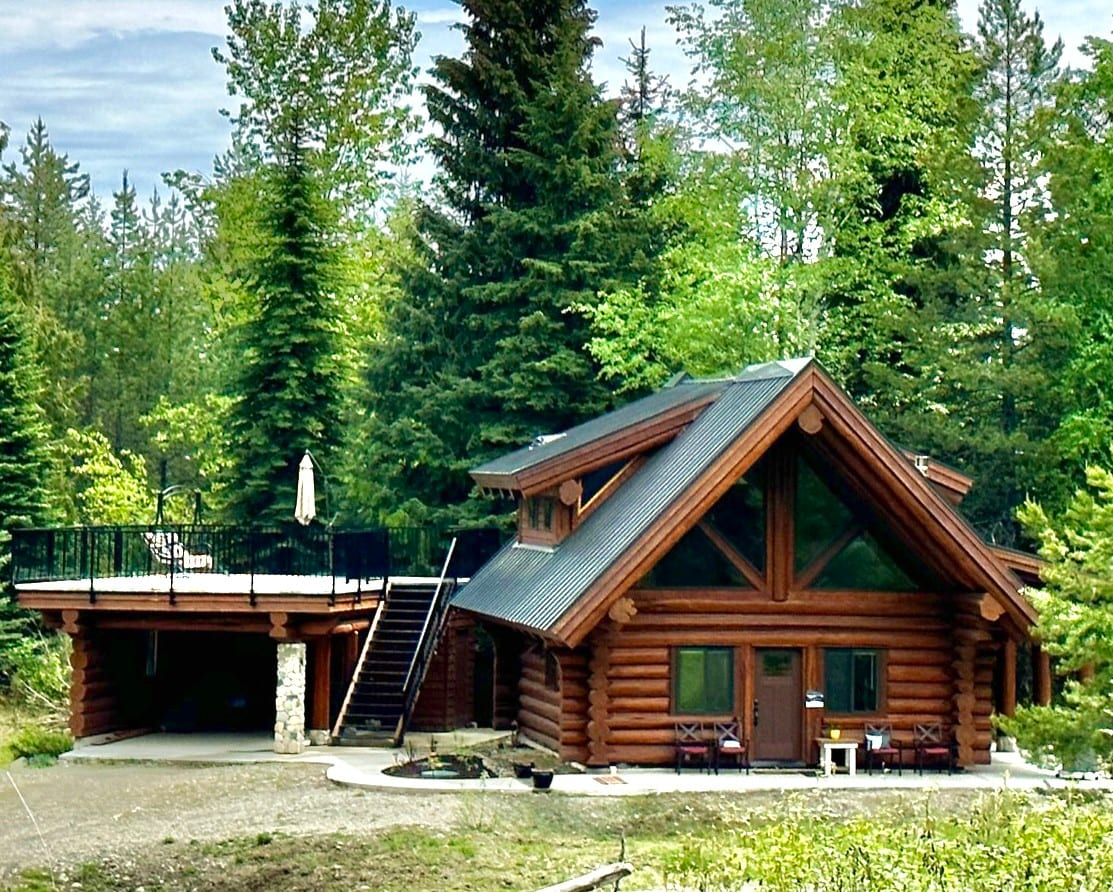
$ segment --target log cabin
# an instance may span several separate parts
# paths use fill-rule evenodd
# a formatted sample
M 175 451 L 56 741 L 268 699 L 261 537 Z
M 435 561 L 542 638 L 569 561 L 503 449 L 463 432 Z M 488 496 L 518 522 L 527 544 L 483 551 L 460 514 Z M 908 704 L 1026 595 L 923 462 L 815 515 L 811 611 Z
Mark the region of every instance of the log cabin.
M 662 390 L 562 433 L 547 436 L 471 471 L 479 487 L 517 500 L 517 534 L 455 594 L 454 609 L 484 624 L 497 650 L 494 714 L 515 719 L 521 734 L 569 759 L 593 765 L 670 763 L 674 757 L 674 723 L 738 718 L 756 764 L 815 764 L 821 727 L 831 724 L 860 739 L 867 724 L 889 724 L 895 738 L 910 742 L 916 724 L 940 722 L 952 736 L 960 766 L 990 761 L 993 712 L 1011 713 L 1017 698 L 1017 665 L 1033 682 L 1037 700 L 1049 697 L 1049 665 L 1030 637 L 1036 614 L 1021 590 L 1039 571 L 1032 558 L 987 545 L 958 512 L 972 481 L 957 471 L 891 445 L 814 360 L 794 360 L 750 366 L 735 376 L 702 380 L 680 375 Z M 806 709 L 806 695 L 820 692 L 823 709 Z

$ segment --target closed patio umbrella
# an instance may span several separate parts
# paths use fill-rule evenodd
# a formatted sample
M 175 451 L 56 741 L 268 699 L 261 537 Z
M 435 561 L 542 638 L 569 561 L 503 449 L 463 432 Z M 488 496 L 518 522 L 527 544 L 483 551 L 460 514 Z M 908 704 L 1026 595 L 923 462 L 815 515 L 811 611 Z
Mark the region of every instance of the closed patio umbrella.
M 299 465 L 296 501 L 294 516 L 298 523 L 304 526 L 309 524 L 316 516 L 314 470 L 312 458 L 307 450 Z

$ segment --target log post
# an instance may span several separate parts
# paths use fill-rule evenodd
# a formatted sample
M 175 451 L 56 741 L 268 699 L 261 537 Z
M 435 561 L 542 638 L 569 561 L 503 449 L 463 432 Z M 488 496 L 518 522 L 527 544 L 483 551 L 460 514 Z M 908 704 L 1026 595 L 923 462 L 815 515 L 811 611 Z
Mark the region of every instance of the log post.
M 610 669 L 610 626 L 610 622 L 603 622 L 593 637 L 589 664 L 588 693 L 588 721 L 587 725 L 588 747 L 588 765 L 600 766 L 609 764 L 608 740 L 610 731 L 609 726 L 609 703 L 608 680 Z
M 310 677 L 309 688 L 310 696 L 308 737 L 311 745 L 324 745 L 328 742 L 331 725 L 330 718 L 331 647 L 332 635 L 324 635 L 309 642 L 310 654 Z
M 1014 715 L 1017 703 L 1017 644 L 1012 638 L 1006 638 L 1001 652 L 1002 668 L 1002 685 L 1000 709 L 1002 715 L 1010 717 Z

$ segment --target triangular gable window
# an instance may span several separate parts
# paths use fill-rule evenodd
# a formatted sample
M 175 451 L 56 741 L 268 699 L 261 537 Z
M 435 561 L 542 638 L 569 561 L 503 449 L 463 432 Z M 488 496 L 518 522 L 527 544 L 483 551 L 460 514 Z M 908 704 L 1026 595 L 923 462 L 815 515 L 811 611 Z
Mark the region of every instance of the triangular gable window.
M 924 590 L 924 585 L 918 585 L 881 543 L 869 533 L 863 533 L 853 539 L 823 568 L 813 584 L 813 588 L 824 589 L 890 591 L 896 592 Z
M 795 537 L 795 569 L 799 574 L 835 543 L 854 522 L 854 514 L 850 507 L 832 490 L 807 461 L 797 460 L 797 472 L 794 519 Z
M 661 559 L 642 581 L 641 586 L 647 588 L 724 588 L 751 587 L 742 572 L 719 550 L 702 529 L 696 527 L 691 530 Z
M 710 526 L 713 533 L 718 533 L 729 547 L 748 562 L 759 575 L 764 572 L 766 560 L 766 519 L 765 498 L 766 478 L 763 465 L 759 464 L 742 479 L 733 485 L 705 515 L 704 522 Z
M 795 567 L 799 585 L 815 589 L 885 591 L 900 592 L 929 590 L 939 584 L 927 567 L 912 568 L 907 559 L 899 559 L 893 546 L 881 532 L 878 520 L 848 491 L 837 492 L 807 459 L 801 458 L 797 461 L 795 512 Z

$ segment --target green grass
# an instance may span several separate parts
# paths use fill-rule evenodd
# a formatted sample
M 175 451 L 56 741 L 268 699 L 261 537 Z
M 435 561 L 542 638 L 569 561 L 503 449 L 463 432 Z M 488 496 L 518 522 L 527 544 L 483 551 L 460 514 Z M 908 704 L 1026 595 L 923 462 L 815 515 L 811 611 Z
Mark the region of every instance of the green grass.
M 697 889 L 709 892 L 744 888 L 834 890 L 1064 890 L 1113 888 L 1113 814 L 1103 796 L 949 793 L 820 793 L 586 798 L 476 794 L 445 798 L 456 805 L 454 820 L 439 828 L 400 828 L 364 835 L 303 836 L 263 833 L 211 844 L 165 838 L 145 852 L 123 860 L 110 856 L 53 878 L 59 888 L 79 882 L 84 892 L 114 892 L 142 885 L 145 889 L 348 890 L 463 892 L 467 890 L 532 890 L 618 859 L 624 838 L 627 858 L 637 867 L 622 889 Z M 50 876 L 38 869 L 10 888 L 23 892 L 49 887 Z

